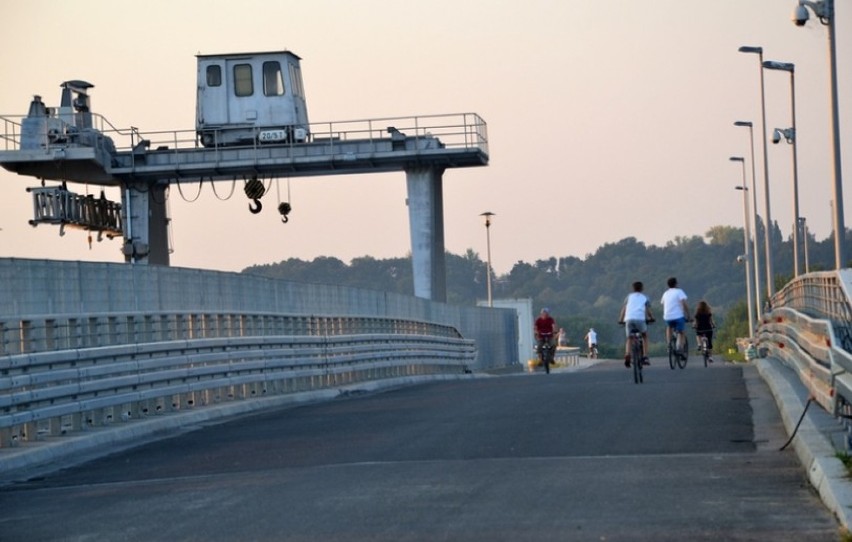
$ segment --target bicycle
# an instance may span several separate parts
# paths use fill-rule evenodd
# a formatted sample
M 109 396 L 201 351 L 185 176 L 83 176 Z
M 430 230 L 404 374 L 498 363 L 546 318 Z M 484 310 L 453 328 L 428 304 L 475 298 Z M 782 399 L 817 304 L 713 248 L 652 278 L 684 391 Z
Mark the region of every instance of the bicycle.
M 708 367 L 710 357 L 709 342 L 706 336 L 702 334 L 698 334 L 699 348 L 699 352 L 702 354 L 705 367 Z
M 538 351 L 541 364 L 544 365 L 546 374 L 550 374 L 550 365 L 553 363 L 555 354 L 553 345 L 551 343 L 549 334 L 543 334 L 540 339 Z
M 687 363 L 688 351 L 688 342 L 685 332 L 683 335 L 683 343 L 681 351 L 677 349 L 677 333 L 672 329 L 670 338 L 668 344 L 668 355 L 670 367 L 673 371 L 677 365 L 680 369 L 684 369 Z
M 597 359 L 598 357 L 598 349 L 596 344 L 594 344 L 590 346 L 588 354 L 588 358 L 591 359 Z
M 633 369 L 634 382 L 638 384 L 644 381 L 643 375 L 644 357 L 644 341 L 643 332 L 638 329 L 631 323 L 629 339 L 630 343 L 629 349 L 630 351 L 631 364 Z M 650 324 L 655 320 L 649 320 L 645 323 Z M 625 325 L 625 322 L 619 322 L 620 325 Z

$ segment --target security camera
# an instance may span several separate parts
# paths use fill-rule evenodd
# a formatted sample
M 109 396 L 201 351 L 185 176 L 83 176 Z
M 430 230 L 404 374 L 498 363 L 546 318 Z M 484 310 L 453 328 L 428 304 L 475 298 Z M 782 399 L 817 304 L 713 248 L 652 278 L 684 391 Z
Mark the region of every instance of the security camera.
M 739 263 L 742 263 L 744 261 L 744 257 L 743 255 L 739 255 L 736 257 L 736 261 Z
M 777 144 L 781 141 L 782 134 L 781 130 L 780 130 L 776 128 L 773 132 L 772 141 L 773 144 Z
M 795 7 L 792 19 L 795 25 L 800 27 L 805 25 L 809 19 L 809 14 L 807 8 L 800 4 Z

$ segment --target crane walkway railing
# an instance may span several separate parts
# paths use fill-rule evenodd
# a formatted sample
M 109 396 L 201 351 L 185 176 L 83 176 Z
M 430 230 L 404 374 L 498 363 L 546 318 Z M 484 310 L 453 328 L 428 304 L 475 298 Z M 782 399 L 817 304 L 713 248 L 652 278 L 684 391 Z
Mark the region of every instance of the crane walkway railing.
M 476 113 L 455 113 L 311 123 L 307 140 L 267 144 L 256 138 L 244 146 L 201 146 L 196 130 L 142 131 L 135 127 L 117 129 L 99 114 L 92 114 L 93 129 L 83 137 L 75 131 L 72 137 L 52 137 L 46 123 L 37 134 L 35 149 L 23 145 L 23 116 L 0 116 L 0 164 L 9 170 L 46 179 L 102 185 L 117 185 L 121 179 L 144 182 L 168 179 L 175 181 L 234 181 L 247 164 L 254 167 L 257 177 L 280 176 L 282 166 L 288 176 L 318 175 L 330 172 L 395 171 L 410 163 L 439 163 L 444 167 L 482 166 L 488 163 L 488 139 L 486 122 Z M 58 172 L 45 165 L 62 160 L 65 167 Z M 69 168 L 70 163 L 78 164 L 79 168 Z

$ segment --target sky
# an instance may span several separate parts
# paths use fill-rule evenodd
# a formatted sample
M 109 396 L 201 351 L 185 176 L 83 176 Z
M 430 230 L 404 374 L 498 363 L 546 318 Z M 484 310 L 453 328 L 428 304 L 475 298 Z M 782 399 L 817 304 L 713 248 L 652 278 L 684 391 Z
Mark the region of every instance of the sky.
M 490 163 L 486 167 L 449 169 L 443 175 L 445 249 L 463 255 L 469 248 L 486 258 L 486 230 L 480 213 L 492 212 L 491 255 L 496 274 L 507 273 L 518 260 L 529 263 L 554 256 L 584 258 L 603 245 L 630 237 L 660 247 L 677 237 L 703 235 L 714 225 L 743 226 L 742 166 L 729 156 L 746 157 L 746 182 L 751 186 L 751 148 L 748 128 L 734 127 L 734 120 L 753 121 L 758 214 L 765 217 L 758 55 L 738 53 L 740 45 L 763 46 L 764 59 L 795 63 L 799 215 L 806 217 L 811 232 L 821 241 L 830 235 L 833 183 L 827 29 L 813 16 L 805 28 L 790 22 L 796 0 L 0 0 L 4 45 L 0 46 L 0 116 L 25 115 L 33 95 L 40 95 L 47 106 L 59 106 L 60 83 L 82 78 L 95 86 L 90 92 L 93 110 L 118 128 L 137 127 L 141 131 L 190 130 L 195 126 L 196 55 L 289 49 L 300 56 L 310 122 L 477 112 L 487 123 Z M 241 190 L 222 202 L 228 188 L 171 191 L 172 265 L 237 272 L 252 265 L 329 255 L 349 263 L 353 257 L 404 258 L 410 252 L 405 173 L 302 177 L 275 184 L 293 208 L 286 225 L 270 204 L 262 214 L 248 213 L 248 202 Z M 0 169 L 0 257 L 122 262 L 120 239 L 95 241 L 90 248 L 84 231 L 33 226 L 30 188 L 40 181 Z M 836 1 L 839 108 L 845 179 L 852 179 L 852 2 Z M 792 145 L 768 143 L 771 219 L 789 236 L 793 219 Z M 790 78 L 786 72 L 765 71 L 766 131 L 791 126 Z M 843 187 L 846 227 L 851 227 L 852 186 Z M 75 192 L 99 194 L 98 186 L 70 185 Z

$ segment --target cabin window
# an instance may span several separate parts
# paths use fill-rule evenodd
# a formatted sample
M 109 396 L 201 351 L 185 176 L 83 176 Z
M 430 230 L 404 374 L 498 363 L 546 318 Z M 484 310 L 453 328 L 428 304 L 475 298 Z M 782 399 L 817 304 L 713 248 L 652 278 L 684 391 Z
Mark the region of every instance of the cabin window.
M 208 65 L 206 71 L 206 79 L 208 87 L 216 87 L 221 86 L 222 82 L 221 73 L 221 66 L 217 65 Z
M 252 68 L 250 64 L 238 64 L 234 66 L 234 83 L 235 95 L 239 97 L 251 96 L 253 93 L 252 72 Z
M 263 63 L 263 79 L 264 95 L 269 96 L 282 96 L 285 92 L 283 76 L 280 64 L 278 61 L 268 61 Z
M 300 70 L 296 65 L 291 64 L 289 65 L 290 77 L 293 88 L 293 94 L 299 96 L 304 96 L 304 91 L 302 85 L 301 75 Z

